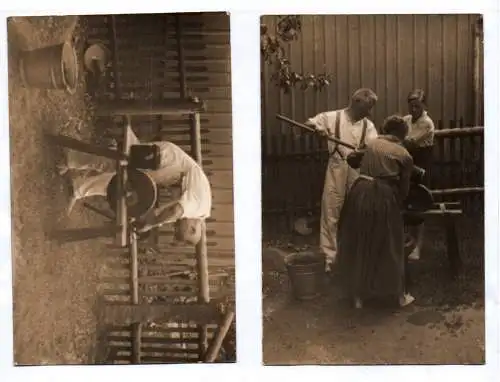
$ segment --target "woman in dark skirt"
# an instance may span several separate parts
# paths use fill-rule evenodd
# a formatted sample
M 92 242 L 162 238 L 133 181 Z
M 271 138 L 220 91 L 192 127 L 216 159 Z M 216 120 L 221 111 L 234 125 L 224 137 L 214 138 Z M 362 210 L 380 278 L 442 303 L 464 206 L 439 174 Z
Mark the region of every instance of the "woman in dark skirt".
M 384 123 L 383 134 L 368 144 L 360 161 L 360 175 L 348 194 L 339 219 L 338 244 L 338 264 L 339 274 L 347 291 L 353 299 L 356 307 L 361 308 L 364 299 L 372 297 L 392 297 L 398 300 L 400 306 L 406 306 L 415 299 L 405 291 L 404 227 L 402 213 L 403 202 L 408 194 L 413 166 L 413 159 L 403 145 L 409 127 L 401 116 L 390 116 Z
M 426 110 L 426 97 L 424 91 L 420 89 L 411 91 L 407 98 L 409 114 L 404 117 L 409 129 L 408 134 L 404 143 L 409 152 L 412 156 L 415 165 L 423 168 L 426 172 L 424 179 L 424 185 L 429 186 L 429 169 L 432 163 L 435 127 L 433 121 L 428 114 Z M 424 237 L 424 225 L 422 223 L 414 227 L 410 232 L 416 241 L 416 246 L 409 256 L 409 260 L 419 260 Z

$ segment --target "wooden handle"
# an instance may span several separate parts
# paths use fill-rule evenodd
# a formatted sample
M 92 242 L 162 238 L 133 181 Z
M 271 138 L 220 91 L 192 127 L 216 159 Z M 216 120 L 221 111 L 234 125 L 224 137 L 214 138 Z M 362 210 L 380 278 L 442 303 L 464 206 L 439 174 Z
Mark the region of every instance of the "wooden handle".
M 317 133 L 316 130 L 304 124 L 298 122 L 286 117 L 279 114 L 276 114 L 276 118 L 283 121 L 295 126 L 307 130 L 311 132 Z M 355 151 L 356 147 L 339 139 L 335 138 L 331 136 L 327 136 L 326 138 L 331 141 L 338 144 L 351 149 Z

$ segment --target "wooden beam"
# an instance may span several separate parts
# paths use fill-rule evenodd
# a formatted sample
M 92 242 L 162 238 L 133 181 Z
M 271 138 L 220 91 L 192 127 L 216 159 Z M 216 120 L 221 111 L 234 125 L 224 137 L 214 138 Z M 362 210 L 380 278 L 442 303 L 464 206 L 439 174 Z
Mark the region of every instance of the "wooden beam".
M 484 133 L 484 127 L 482 126 L 476 126 L 474 127 L 468 127 L 452 129 L 445 129 L 435 130 L 434 136 L 438 138 L 453 137 L 461 136 L 480 135 Z
M 188 115 L 194 113 L 205 111 L 206 107 L 205 102 L 195 99 L 177 99 L 173 100 L 148 101 L 130 100 L 120 100 L 110 101 L 97 107 L 95 114 L 97 116 L 110 116 L 133 115 L 139 116 L 168 115 Z
M 432 195 L 435 196 L 439 196 L 460 195 L 464 195 L 474 193 L 480 193 L 484 192 L 484 187 L 461 187 L 463 188 L 459 188 L 441 189 L 431 190 Z
M 463 211 L 460 209 L 447 209 L 443 210 L 439 209 L 430 209 L 432 210 L 422 211 L 423 212 L 417 211 L 405 211 L 404 214 L 408 216 L 415 217 L 419 217 L 440 216 L 451 216 L 462 215 Z
M 199 324 L 215 324 L 219 322 L 221 315 L 214 304 L 136 304 L 107 304 L 103 306 L 102 317 L 105 324 L 116 325 L 130 325 L 134 323 L 141 322 L 169 321 L 176 322 L 193 322 Z
M 114 216 L 106 211 L 100 209 L 90 204 L 91 203 L 84 202 L 83 205 L 86 208 L 92 211 L 101 216 L 113 221 L 114 219 L 115 221 L 115 216 Z
M 230 310 L 225 315 L 223 320 L 216 333 L 214 338 L 211 343 L 208 349 L 204 358 L 204 362 L 209 363 L 213 363 L 216 359 L 225 338 L 229 330 L 234 319 L 235 313 L 234 311 Z
M 48 140 L 57 145 L 63 147 L 73 150 L 107 158 L 115 160 L 126 160 L 127 156 L 120 152 L 116 150 L 114 150 L 104 147 L 97 146 L 97 145 L 85 142 L 79 140 L 65 135 L 59 134 L 55 135 L 47 133 L 46 132 L 46 136 Z
M 54 230 L 48 233 L 49 239 L 57 241 L 61 243 L 66 243 L 82 241 L 105 237 L 114 237 L 116 233 L 121 231 L 121 227 L 117 226 L 114 224 L 109 224 L 99 227 L 92 227 L 82 228 L 68 229 Z

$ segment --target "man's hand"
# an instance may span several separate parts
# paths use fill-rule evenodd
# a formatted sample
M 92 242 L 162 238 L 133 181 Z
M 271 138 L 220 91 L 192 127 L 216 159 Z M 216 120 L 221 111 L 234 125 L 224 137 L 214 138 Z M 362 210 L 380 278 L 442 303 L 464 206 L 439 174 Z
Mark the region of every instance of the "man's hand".
M 151 230 L 155 227 L 151 222 L 143 221 L 134 221 L 132 224 L 133 229 L 137 232 L 139 233 L 143 233 L 147 232 Z

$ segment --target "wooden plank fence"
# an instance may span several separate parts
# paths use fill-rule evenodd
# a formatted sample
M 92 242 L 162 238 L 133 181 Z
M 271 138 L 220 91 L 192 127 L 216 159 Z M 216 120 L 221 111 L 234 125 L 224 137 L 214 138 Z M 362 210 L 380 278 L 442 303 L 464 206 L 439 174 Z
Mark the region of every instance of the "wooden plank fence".
M 271 137 L 271 152 L 267 152 L 263 144 L 262 161 L 263 161 L 262 186 L 263 233 L 266 238 L 270 238 L 291 232 L 294 219 L 308 214 L 319 213 L 324 179 L 328 157 L 326 142 L 320 138 L 308 133 L 295 134 L 290 128 L 288 133 Z M 449 137 L 436 137 L 435 141 L 433 165 L 430 171 L 431 189 L 484 186 L 484 137 L 482 133 L 472 135 Z M 466 214 L 483 214 L 484 199 L 482 194 L 448 197 L 438 197 L 437 201 L 445 200 L 450 201 L 455 200 L 462 201 Z M 450 121 L 446 124 L 437 120 L 437 129 L 449 128 L 458 129 L 465 126 L 464 121 Z

